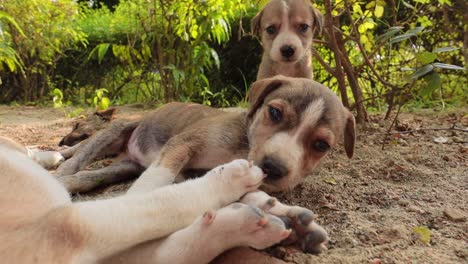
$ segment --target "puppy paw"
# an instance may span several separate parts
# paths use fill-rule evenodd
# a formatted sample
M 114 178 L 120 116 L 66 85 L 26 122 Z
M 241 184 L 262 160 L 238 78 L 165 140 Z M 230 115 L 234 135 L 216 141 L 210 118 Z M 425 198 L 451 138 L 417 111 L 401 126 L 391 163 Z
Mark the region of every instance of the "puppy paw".
M 59 152 L 53 151 L 41 151 L 28 149 L 28 154 L 29 156 L 43 167 L 47 169 L 53 168 L 56 167 L 64 161 L 65 159 Z
M 286 226 L 292 228 L 293 232 L 286 240 L 282 241 L 282 244 L 287 245 L 293 244 L 299 247 L 302 251 L 313 254 L 318 254 L 326 250 L 325 244 L 329 239 L 327 233 L 324 228 L 323 228 L 314 221 L 314 216 L 313 212 L 305 208 L 297 206 L 293 206 L 288 212 L 286 217 L 282 217 L 283 222 L 285 222 Z
M 254 163 L 242 159 L 238 159 L 226 164 L 220 166 L 215 169 L 217 172 L 221 174 L 224 178 L 228 179 L 233 186 L 238 186 L 245 189 L 243 190 L 247 192 L 255 190 L 261 185 L 264 178 L 264 174 L 260 168 L 252 164 Z
M 257 222 L 258 227 L 256 231 L 249 233 L 247 239 L 247 245 L 255 249 L 261 250 L 272 246 L 279 243 L 290 235 L 291 231 L 290 229 L 287 229 L 283 221 L 279 218 L 270 214 L 266 214 L 263 219 Z

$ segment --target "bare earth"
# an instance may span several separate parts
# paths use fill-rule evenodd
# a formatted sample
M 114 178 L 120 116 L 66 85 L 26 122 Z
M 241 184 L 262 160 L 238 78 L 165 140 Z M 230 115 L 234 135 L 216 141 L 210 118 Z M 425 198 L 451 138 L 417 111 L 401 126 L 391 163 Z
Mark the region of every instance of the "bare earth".
M 274 249 L 269 252 L 292 263 L 468 263 L 468 133 L 449 131 L 424 131 L 419 133 L 395 134 L 389 138 L 389 143 L 382 151 L 383 134 L 391 123 L 381 121 L 382 116 L 374 115 L 370 124 L 359 127 L 356 157 L 349 161 L 340 148 L 327 157 L 314 175 L 309 176 L 301 186 L 279 198 L 284 202 L 308 207 L 318 215 L 317 221 L 327 229 L 331 238 L 328 251 L 318 257 L 283 248 Z M 34 145 L 44 149 L 58 149 L 57 144 L 62 137 L 69 132 L 76 118 L 67 118 L 63 109 L 0 106 L 0 134 L 14 139 L 28 146 Z M 428 111 L 401 114 L 399 129 L 448 128 L 455 122 L 458 128 L 468 128 L 468 109 L 458 109 L 444 112 Z M 112 197 L 120 194 L 128 187 L 127 183 L 109 187 L 76 197 L 77 200 L 83 200 Z M 144 114 L 145 110 L 120 106 L 117 117 L 134 117 Z M 428 243 L 415 232 L 416 227 L 428 227 L 430 238 Z M 433 140 L 439 136 L 441 140 L 447 143 L 437 143 Z

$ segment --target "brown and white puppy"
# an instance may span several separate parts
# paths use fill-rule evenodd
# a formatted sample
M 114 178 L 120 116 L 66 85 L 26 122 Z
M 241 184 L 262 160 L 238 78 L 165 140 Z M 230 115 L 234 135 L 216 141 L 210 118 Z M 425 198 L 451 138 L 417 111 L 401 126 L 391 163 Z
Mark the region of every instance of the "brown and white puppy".
M 268 192 L 288 191 L 293 188 L 312 172 L 322 158 L 344 138 L 344 147 L 349 158 L 353 156 L 355 136 L 355 123 L 353 115 L 344 107 L 336 95 L 323 85 L 309 79 L 279 76 L 258 81 L 253 84 L 249 96 L 250 105 L 248 111 L 226 112 L 198 104 L 172 103 L 164 106 L 151 114 L 141 121 L 127 125 L 112 126 L 108 129 L 101 131 L 80 146 L 74 156 L 62 164 L 57 170 L 57 174 L 66 176 L 60 179 L 68 187 L 76 177 L 72 174 L 79 172 L 79 177 L 84 178 L 88 175 L 96 182 L 110 175 L 117 178 L 124 177 L 133 167 L 138 175 L 142 167 L 146 169 L 128 191 L 136 193 L 173 182 L 184 170 L 201 169 L 209 169 L 237 158 L 247 158 L 260 166 L 267 176 L 262 189 Z M 82 171 L 90 162 L 103 153 L 108 154 L 112 149 L 117 153 L 125 152 L 127 159 L 96 172 Z
M 144 242 L 164 237 L 187 226 L 205 211 L 220 208 L 237 200 L 247 192 L 255 190 L 261 183 L 264 176 L 261 170 L 245 160 L 236 160 L 211 170 L 203 177 L 178 184 L 166 186 L 140 195 L 130 195 L 107 200 L 72 203 L 68 192 L 58 181 L 45 170 L 26 156 L 19 145 L 0 142 L 0 216 L 0 254 L 3 263 L 96 263 L 115 254 L 134 247 Z
M 321 32 L 323 25 L 323 15 L 311 4 L 310 0 L 272 0 L 264 6 L 262 10 L 252 19 L 251 26 L 253 34 L 260 36 L 262 46 L 264 51 L 257 76 L 257 80 L 274 76 L 279 74 L 292 77 L 313 78 L 311 63 L 311 47 L 314 33 Z

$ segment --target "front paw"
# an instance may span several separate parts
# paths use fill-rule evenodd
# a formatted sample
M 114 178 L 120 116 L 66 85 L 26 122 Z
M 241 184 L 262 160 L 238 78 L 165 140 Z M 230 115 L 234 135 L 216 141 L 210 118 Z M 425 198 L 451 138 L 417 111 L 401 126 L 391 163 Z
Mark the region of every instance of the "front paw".
M 223 178 L 227 180 L 232 186 L 237 186 L 241 188 L 246 192 L 253 191 L 257 189 L 261 185 L 265 175 L 259 167 L 253 165 L 253 163 L 242 159 L 238 159 L 228 163 L 220 166 L 215 169 L 219 173 L 221 174 Z

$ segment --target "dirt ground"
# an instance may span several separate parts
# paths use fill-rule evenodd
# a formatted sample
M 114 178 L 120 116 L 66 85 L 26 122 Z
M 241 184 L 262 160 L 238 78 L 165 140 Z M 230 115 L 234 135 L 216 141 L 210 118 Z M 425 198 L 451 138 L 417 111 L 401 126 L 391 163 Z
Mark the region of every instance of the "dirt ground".
M 353 159 L 347 159 L 342 148 L 333 151 L 322 163 L 321 167 L 292 192 L 279 197 L 283 202 L 304 206 L 314 211 L 318 216 L 317 220 L 330 234 L 329 250 L 319 256 L 315 256 L 278 248 L 272 251 L 278 256 L 293 263 L 468 263 L 468 133 L 459 131 L 429 130 L 414 133 L 396 132 L 389 137 L 383 151 L 382 146 L 390 121 L 382 122 L 382 115 L 372 115 L 370 123 L 359 127 L 357 148 Z M 57 144 L 63 136 L 69 132 L 76 118 L 66 118 L 66 110 L 46 108 L 0 106 L 0 135 L 7 136 L 27 145 L 35 145 L 45 149 L 57 149 Z M 397 126 L 400 131 L 419 129 L 456 127 L 464 129 L 468 128 L 468 108 L 441 112 L 430 110 L 413 113 L 403 113 Z M 113 186 L 78 196 L 78 200 L 96 199 L 119 195 L 128 187 L 128 183 Z M 144 114 L 145 110 L 128 107 L 120 107 L 117 117 L 134 117 Z M 423 230 L 424 235 L 418 235 L 418 229 Z M 423 237 L 430 234 L 430 240 Z

